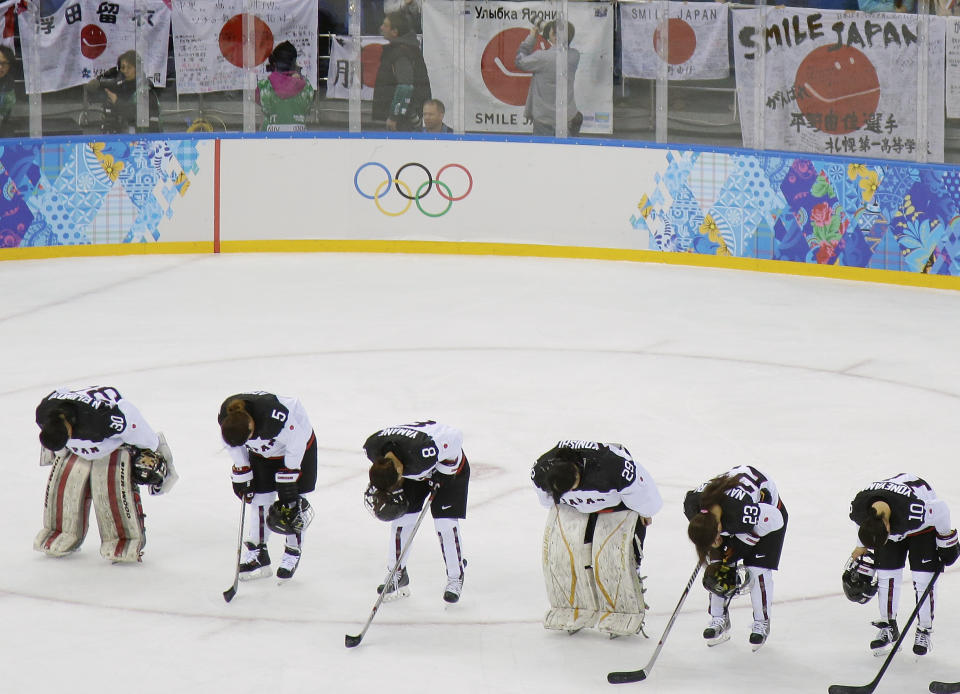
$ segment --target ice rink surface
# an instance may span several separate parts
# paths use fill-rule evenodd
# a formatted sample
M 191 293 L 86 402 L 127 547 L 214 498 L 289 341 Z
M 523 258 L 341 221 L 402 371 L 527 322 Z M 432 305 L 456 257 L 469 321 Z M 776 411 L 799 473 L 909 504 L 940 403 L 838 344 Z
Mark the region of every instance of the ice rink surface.
M 419 694 L 637 692 L 734 694 L 826 692 L 829 683 L 866 684 L 882 663 L 867 652 L 878 608 L 849 603 L 840 590 L 840 572 L 856 537 L 847 506 L 861 485 L 907 470 L 924 476 L 960 517 L 960 293 L 718 270 L 595 261 L 391 255 L 253 254 L 72 259 L 1 263 L 0 415 L 7 451 L 0 500 L 5 516 L 0 577 L 0 690 L 14 694 L 58 692 Z M 623 442 L 654 476 L 666 503 L 647 535 L 648 639 L 547 632 L 540 623 L 547 606 L 539 559 L 544 517 L 527 475 L 533 460 L 563 437 Z M 182 480 L 169 496 L 144 498 L 149 539 L 142 564 L 115 566 L 100 558 L 95 527 L 79 553 L 57 561 L 32 551 L 48 469 L 39 467 L 34 407 L 55 386 L 115 385 L 168 438 Z M 311 414 L 320 446 L 319 483 L 311 500 L 317 512 L 296 578 L 282 587 L 272 579 L 243 584 L 229 606 L 220 595 L 232 582 L 239 504 L 231 491 L 228 460 L 215 419 L 224 397 L 251 388 L 298 396 Z M 706 593 L 697 583 L 648 681 L 615 687 L 605 682 L 606 672 L 645 666 L 696 562 L 681 509 L 684 491 L 741 462 L 755 465 L 777 482 L 790 516 L 769 641 L 757 654 L 748 647 L 749 598 L 733 603 L 733 640 L 710 650 L 704 644 Z M 360 447 L 380 427 L 427 418 L 460 427 L 473 470 L 468 517 L 462 526 L 468 567 L 462 601 L 452 607 L 442 602 L 444 569 L 430 519 L 421 528 L 410 557 L 411 598 L 384 606 L 360 647 L 346 650 L 343 635 L 360 631 L 384 574 L 388 527 L 369 516 L 361 503 L 367 466 Z M 941 578 L 932 654 L 918 663 L 910 651 L 913 631 L 877 691 L 924 692 L 930 679 L 960 680 L 960 569 L 954 567 Z M 901 624 L 914 605 L 909 587 L 901 604 Z

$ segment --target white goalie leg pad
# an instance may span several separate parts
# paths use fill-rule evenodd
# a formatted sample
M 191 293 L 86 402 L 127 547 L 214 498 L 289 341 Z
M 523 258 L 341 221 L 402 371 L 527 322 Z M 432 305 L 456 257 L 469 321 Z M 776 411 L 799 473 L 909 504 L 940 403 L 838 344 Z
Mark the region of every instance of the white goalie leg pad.
M 600 611 L 598 630 L 616 636 L 639 634 L 643 627 L 646 605 L 643 598 L 643 586 L 637 572 L 637 560 L 634 549 L 635 528 L 640 516 L 634 511 L 624 511 L 598 514 L 592 542 L 593 559 L 592 564 Z
M 595 626 L 599 617 L 598 605 L 591 566 L 592 557 L 591 546 L 583 542 L 589 516 L 566 506 L 555 506 L 548 512 L 543 543 L 543 567 L 547 596 L 551 606 L 544 619 L 544 628 L 572 631 Z
M 47 484 L 44 503 L 43 528 L 36 536 L 34 542 L 34 549 L 52 556 L 63 556 L 79 548 L 87 532 L 91 492 L 90 488 L 91 462 L 72 454 L 55 458 Z
M 133 480 L 131 455 L 127 447 L 121 447 L 106 457 L 93 461 L 91 476 L 91 491 L 101 539 L 101 556 L 115 563 L 140 561 L 146 539 L 143 514 L 140 497 Z

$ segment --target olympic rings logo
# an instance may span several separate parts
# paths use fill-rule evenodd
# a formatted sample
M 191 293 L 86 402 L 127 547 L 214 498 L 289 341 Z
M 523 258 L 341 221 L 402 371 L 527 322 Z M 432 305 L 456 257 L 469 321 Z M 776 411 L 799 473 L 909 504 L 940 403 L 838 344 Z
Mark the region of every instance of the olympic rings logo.
M 378 210 L 386 216 L 397 217 L 406 213 L 414 203 L 423 215 L 434 218 L 444 216 L 452 207 L 453 203 L 464 199 L 472 192 L 473 182 L 471 173 L 465 166 L 455 163 L 446 164 L 438 170 L 435 178 L 426 166 L 418 162 L 409 162 L 403 165 L 397 170 L 396 175 L 391 175 L 390 171 L 383 163 L 371 161 L 360 166 L 356 171 L 354 178 L 355 189 L 363 197 L 374 202 Z M 379 169 L 384 173 L 384 179 L 376 186 L 371 194 L 362 189 L 360 179 L 361 173 L 370 166 Z M 462 194 L 454 195 L 450 186 L 440 179 L 444 173 L 453 170 L 460 170 L 466 177 L 467 187 Z M 430 212 L 420 202 L 434 191 L 447 203 L 439 212 Z M 381 203 L 393 189 L 406 201 L 398 210 L 392 211 L 384 208 Z M 424 176 L 421 182 L 406 183 L 402 175 L 409 169 L 420 169 Z

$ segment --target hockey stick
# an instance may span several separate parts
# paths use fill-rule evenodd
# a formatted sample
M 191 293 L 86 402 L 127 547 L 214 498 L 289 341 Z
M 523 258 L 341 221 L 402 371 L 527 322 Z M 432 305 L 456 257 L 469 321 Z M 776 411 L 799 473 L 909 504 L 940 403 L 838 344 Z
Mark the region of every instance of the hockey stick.
M 361 632 L 357 635 L 345 634 L 345 647 L 350 648 L 358 646 L 361 642 L 379 609 L 387 593 L 387 587 L 392 583 L 402 564 L 411 546 L 418 529 L 432 503 L 437 492 L 435 488 L 427 498 L 406 544 L 402 549 L 397 561 L 388 574 L 383 584 L 384 588 L 379 595 Z
M 667 624 L 652 656 L 644 668 L 633 671 L 611 672 L 607 674 L 607 681 L 612 684 L 629 683 L 645 680 L 657 659 L 667 637 L 690 591 L 693 584 L 703 565 L 702 561 L 698 563 L 685 588 L 676 607 Z
M 241 511 L 239 527 L 239 532 L 236 563 L 235 570 L 235 577 L 232 586 L 223 592 L 224 599 L 228 604 L 236 594 L 239 582 L 240 566 L 240 559 L 242 554 L 246 503 L 245 499 L 241 499 Z
M 829 685 L 828 690 L 829 694 L 871 694 L 877 687 L 882 677 L 892 661 L 922 605 L 931 593 L 936 582 L 942 572 L 942 568 L 935 572 L 905 624 L 900 636 L 889 653 L 875 678 L 868 684 L 859 686 L 851 685 Z
M 960 681 L 951 683 L 936 681 L 932 681 L 929 686 L 929 691 L 934 694 L 955 694 L 960 693 Z

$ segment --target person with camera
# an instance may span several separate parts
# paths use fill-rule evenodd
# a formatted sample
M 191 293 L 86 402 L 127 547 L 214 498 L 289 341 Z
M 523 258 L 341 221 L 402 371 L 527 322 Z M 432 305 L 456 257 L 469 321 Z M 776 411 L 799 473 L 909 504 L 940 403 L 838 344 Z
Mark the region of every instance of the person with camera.
M 423 103 L 432 96 L 429 78 L 422 51 L 407 15 L 401 12 L 393 12 L 386 15 L 380 27 L 381 35 L 389 42 L 382 51 L 373 94 L 371 115 L 373 119 L 384 123 L 386 130 L 409 132 L 420 130 Z
M 297 63 L 298 53 L 294 45 L 288 41 L 283 41 L 274 48 L 268 60 L 266 68 L 268 74 L 266 78 L 258 82 L 256 101 L 261 105 L 263 116 L 261 131 L 301 131 L 305 129 L 306 115 L 314 99 L 315 90 L 303 76 L 301 68 Z
M 365 503 L 377 519 L 391 522 L 388 569 L 392 569 L 400 560 L 404 550 L 411 541 L 414 528 L 426 500 L 433 494 L 430 509 L 440 542 L 447 580 L 443 595 L 444 602 L 455 603 L 461 598 L 466 561 L 463 557 L 459 520 L 466 517 L 470 467 L 462 448 L 462 433 L 456 429 L 431 420 L 380 429 L 365 441 L 364 450 L 371 463 Z M 410 595 L 405 555 L 391 584 L 379 586 L 377 590 L 384 593 L 384 600 L 395 600 Z
M 102 92 L 104 100 L 104 113 L 101 129 L 105 134 L 133 134 L 137 132 L 160 132 L 159 107 L 159 100 L 156 89 L 144 73 L 141 60 L 136 51 L 130 50 L 121 54 L 118 59 L 117 66 L 108 70 L 87 84 L 88 93 Z M 142 93 L 146 93 L 148 112 L 148 124 L 146 128 L 138 127 L 137 122 L 138 101 Z
M 533 123 L 533 135 L 554 136 L 556 131 L 556 96 L 557 84 L 556 71 L 558 50 L 557 22 L 550 21 L 542 26 L 538 23 L 532 27 L 528 36 L 518 47 L 515 62 L 518 69 L 532 74 L 524 112 L 525 118 Z M 575 78 L 580 59 L 580 52 L 571 46 L 575 33 L 575 26 L 568 20 L 566 37 L 567 49 L 566 117 L 568 124 L 568 135 L 579 135 L 584 117 L 577 107 L 574 89 Z M 544 47 L 540 47 L 544 38 L 549 43 Z

